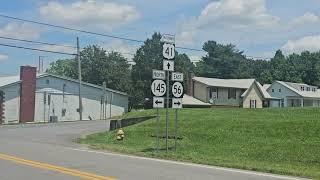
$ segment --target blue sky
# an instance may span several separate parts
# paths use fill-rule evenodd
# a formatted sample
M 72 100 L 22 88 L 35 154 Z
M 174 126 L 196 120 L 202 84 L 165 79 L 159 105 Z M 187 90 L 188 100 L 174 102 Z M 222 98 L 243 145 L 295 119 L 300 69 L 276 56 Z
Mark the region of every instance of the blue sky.
M 316 51 L 320 50 L 320 0 L 224 0 L 163 0 L 159 1 L 137 0 L 72 0 L 68 1 L 38 0 L 21 1 L 13 0 L 1 3 L 0 14 L 12 16 L 55 24 L 108 34 L 144 40 L 156 32 L 176 34 L 177 45 L 187 47 L 201 49 L 203 42 L 210 40 L 214 40 L 220 43 L 233 43 L 248 56 L 271 58 L 277 49 L 282 49 L 286 54 L 299 53 L 304 50 Z M 48 42 L 74 46 L 76 42 L 76 37 L 80 36 L 80 43 L 82 47 L 91 44 L 97 44 L 109 50 L 113 50 L 125 53 L 133 53 L 141 44 L 103 37 L 89 35 L 7 19 L 0 17 L 0 36 Z M 20 65 L 36 65 L 39 56 L 44 56 L 45 66 L 58 58 L 71 58 L 69 56 L 15 49 L 0 46 L 0 74 L 17 74 Z M 37 45 L 0 39 L 0 43 L 39 48 L 49 50 L 68 52 L 74 53 L 75 49 L 64 47 Z M 184 51 L 193 59 L 199 59 L 203 54 L 198 52 Z M 129 55 L 124 54 L 128 59 L 133 58 Z

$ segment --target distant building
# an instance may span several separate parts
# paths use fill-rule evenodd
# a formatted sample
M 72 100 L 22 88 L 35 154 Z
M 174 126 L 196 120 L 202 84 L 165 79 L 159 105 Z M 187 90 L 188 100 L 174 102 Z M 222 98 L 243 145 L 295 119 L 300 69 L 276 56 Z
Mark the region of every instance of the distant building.
M 277 106 L 284 107 L 320 107 L 320 90 L 315 86 L 300 83 L 296 83 L 279 81 L 276 81 L 270 85 L 265 85 L 264 87 L 271 96 L 279 98 L 279 105 L 275 105 L 271 107 Z
M 261 84 L 254 79 L 221 79 L 213 78 L 197 77 L 193 77 L 192 80 L 189 94 L 195 98 L 205 103 L 209 103 L 213 106 L 240 107 L 247 108 L 257 108 L 268 107 L 275 102 L 278 102 L 279 100 L 270 96 L 267 92 L 261 85 Z
M 78 80 L 58 76 L 49 74 L 36 74 L 36 67 L 22 66 L 20 70 L 20 76 L 0 77 L 0 124 L 36 122 L 69 121 L 76 121 L 80 119 L 79 106 L 79 99 L 78 95 L 79 89 Z M 121 115 L 128 111 L 128 95 L 125 93 L 88 83 L 83 83 L 82 90 L 82 95 L 83 113 L 82 111 L 83 120 L 91 120 L 104 119 Z

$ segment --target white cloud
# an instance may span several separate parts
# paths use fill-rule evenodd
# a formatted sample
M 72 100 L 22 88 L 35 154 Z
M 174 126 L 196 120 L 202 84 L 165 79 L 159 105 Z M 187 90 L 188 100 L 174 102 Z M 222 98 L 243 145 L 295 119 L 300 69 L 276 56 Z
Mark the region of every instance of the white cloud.
M 293 26 L 300 26 L 308 24 L 311 24 L 320 23 L 320 17 L 312 13 L 308 12 L 307 12 L 302 16 L 298 17 L 292 20 L 292 22 L 290 24 Z
M 267 13 L 265 0 L 222 0 L 220 1 L 214 1 L 208 4 L 202 11 L 198 19 L 199 26 L 202 27 L 210 26 L 215 25 L 213 26 L 221 25 L 232 28 L 245 28 L 250 27 L 254 28 L 259 27 L 270 27 L 277 24 L 279 22 L 279 18 L 271 15 Z
M 110 30 L 115 27 L 131 22 L 139 18 L 140 14 L 134 6 L 126 5 L 113 2 L 106 2 L 90 0 L 85 1 L 79 1 L 69 4 L 62 4 L 58 2 L 54 1 L 48 2 L 45 6 L 40 7 L 40 14 L 45 18 L 57 22 L 74 26 L 88 26 L 97 28 L 101 28 L 105 29 Z
M 40 49 L 51 51 L 60 52 L 66 53 L 70 53 L 74 54 L 76 53 L 76 49 L 72 46 L 68 44 L 63 44 L 62 46 L 46 45 L 40 47 Z
M 182 24 L 178 31 L 177 37 L 177 41 L 183 44 L 193 44 L 195 37 L 203 36 L 208 35 L 212 35 L 216 32 L 221 34 L 221 32 L 228 36 L 227 33 L 236 34 L 242 32 L 246 33 L 250 33 L 259 30 L 259 32 L 269 30 L 275 27 L 278 27 L 280 23 L 280 18 L 272 15 L 267 12 L 265 0 L 221 0 L 219 1 L 212 1 L 201 11 L 199 16 L 191 18 L 186 22 Z
M 320 35 L 316 35 L 318 36 L 308 36 L 295 40 L 290 40 L 284 45 L 283 45 L 281 49 L 286 55 L 294 53 L 300 53 L 304 51 L 306 51 L 315 52 L 320 51 Z
M 128 44 L 121 40 L 115 40 L 107 44 L 102 47 L 108 52 L 114 51 L 117 52 L 121 53 L 123 57 L 127 58 L 128 61 L 132 61 L 133 58 L 136 51 L 138 47 L 137 46 L 133 46 Z
M 3 54 L 0 54 L 0 63 L 5 61 L 8 60 L 8 56 Z
M 0 36 L 16 38 L 24 39 L 28 39 L 30 40 L 34 39 L 38 39 L 42 30 L 41 29 L 26 23 L 21 23 L 11 22 L 2 27 L 0 27 Z

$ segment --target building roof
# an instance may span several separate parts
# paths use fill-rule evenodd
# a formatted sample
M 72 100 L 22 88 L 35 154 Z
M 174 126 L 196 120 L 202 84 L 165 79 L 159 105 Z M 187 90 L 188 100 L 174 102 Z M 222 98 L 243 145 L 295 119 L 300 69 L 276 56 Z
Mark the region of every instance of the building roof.
M 20 76 L 7 76 L 5 77 L 0 77 L 0 87 L 2 87 L 6 86 L 20 82 Z
M 267 90 L 271 85 L 272 84 L 264 84 L 263 87 L 263 89 Z
M 195 106 L 210 106 L 211 104 L 203 102 L 195 98 L 188 95 L 184 95 L 182 100 L 182 104 L 184 105 Z
M 266 99 L 276 99 L 270 96 L 270 95 L 263 87 L 258 81 L 254 81 L 251 85 L 250 88 L 247 89 L 241 96 L 241 97 L 245 97 L 253 85 L 256 84 L 256 87 L 257 85 L 259 91 L 261 92 L 262 96 Z
M 218 87 L 238 88 L 241 89 L 247 89 L 252 85 L 255 80 L 256 79 L 224 79 L 212 78 L 198 77 L 194 77 L 193 80 L 204 84 L 209 86 Z
M 22 82 L 20 80 L 20 76 L 9 76 L 7 77 L 0 77 L 0 87 L 2 87 L 14 84 Z M 37 79 L 50 76 L 53 77 L 61 79 L 68 80 L 66 81 L 78 82 L 78 80 L 73 79 L 61 76 L 45 73 L 41 74 L 37 74 Z M 104 89 L 103 88 L 102 86 L 95 85 L 90 83 L 82 82 L 82 84 L 88 86 L 100 89 Z M 119 94 L 126 95 L 127 97 L 127 93 L 126 93 L 119 91 L 107 88 L 105 89 L 108 91 L 113 92 Z
M 278 83 L 288 88 L 289 89 L 302 97 L 309 98 L 320 98 L 320 92 L 318 89 L 316 92 L 312 91 L 302 91 L 297 89 L 292 86 L 294 85 L 298 85 L 309 86 L 309 85 L 297 83 L 286 82 L 280 81 L 275 81 Z M 313 85 L 312 87 L 314 87 Z

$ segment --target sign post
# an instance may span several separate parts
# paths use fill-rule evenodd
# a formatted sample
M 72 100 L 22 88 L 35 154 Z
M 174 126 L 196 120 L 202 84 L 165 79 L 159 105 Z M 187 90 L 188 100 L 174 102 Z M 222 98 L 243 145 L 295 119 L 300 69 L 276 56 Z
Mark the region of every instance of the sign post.
M 163 70 L 152 70 L 152 76 L 154 80 L 151 85 L 151 89 L 154 96 L 153 99 L 153 108 L 157 108 L 157 127 L 156 134 L 157 138 L 156 145 L 156 149 L 159 150 L 159 135 L 160 131 L 159 108 L 166 108 L 166 131 L 165 135 L 166 141 L 166 152 L 168 153 L 169 148 L 168 144 L 169 130 L 169 118 L 170 98 L 171 100 L 171 108 L 175 110 L 175 122 L 174 124 L 175 128 L 174 132 L 175 146 L 175 151 L 177 150 L 178 128 L 178 109 L 182 108 L 182 98 L 184 91 L 183 84 L 183 77 L 184 79 L 183 73 L 174 72 L 175 44 L 175 38 L 173 35 L 169 35 L 165 34 L 167 35 L 162 35 L 161 42 L 163 42 Z M 171 88 L 171 93 L 173 97 L 170 97 L 170 80 L 174 82 Z M 171 75 L 171 80 L 170 77 L 170 72 L 172 72 Z

